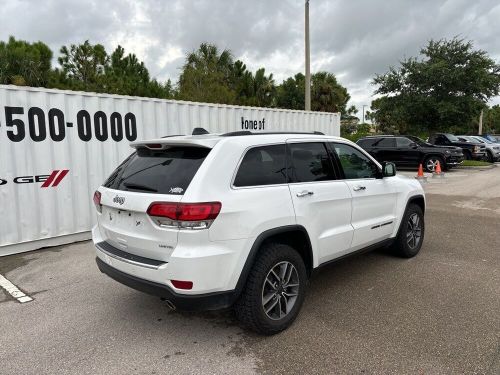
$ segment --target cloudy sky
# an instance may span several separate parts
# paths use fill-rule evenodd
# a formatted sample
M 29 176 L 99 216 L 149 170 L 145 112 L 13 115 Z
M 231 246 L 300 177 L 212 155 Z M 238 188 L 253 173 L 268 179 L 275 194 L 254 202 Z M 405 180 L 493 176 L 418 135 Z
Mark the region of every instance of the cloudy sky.
M 152 74 L 160 80 L 177 79 L 184 55 L 206 41 L 231 50 L 235 57 L 242 59 L 252 71 L 262 66 L 274 74 L 278 83 L 287 77 L 304 70 L 304 0 L 298 0 L 86 0 L 2 0 L 0 11 L 0 38 L 4 40 L 10 35 L 30 41 L 44 40 L 57 53 L 61 45 L 84 42 L 87 38 L 93 43 L 103 43 L 109 52 L 119 44 L 143 59 Z M 500 0 L 310 0 L 311 44 L 311 57 L 312 71 L 326 70 L 334 73 L 351 94 L 353 103 L 360 109 L 363 104 L 371 104 L 373 89 L 369 82 L 376 73 L 382 73 L 404 57 L 414 56 L 428 40 L 458 36 L 474 41 L 476 47 L 486 50 L 495 60 L 500 61 Z M 500 103 L 500 98 L 495 98 L 493 103 Z

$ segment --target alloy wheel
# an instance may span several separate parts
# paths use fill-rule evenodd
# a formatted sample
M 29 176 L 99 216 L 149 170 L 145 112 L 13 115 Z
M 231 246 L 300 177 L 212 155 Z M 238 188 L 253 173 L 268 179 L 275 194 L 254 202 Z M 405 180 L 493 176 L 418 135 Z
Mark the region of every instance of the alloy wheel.
M 287 261 L 282 261 L 273 266 L 265 278 L 262 290 L 262 307 L 266 315 L 273 320 L 279 320 L 288 315 L 295 305 L 299 292 L 300 281 L 297 270 L 293 264 Z
M 434 159 L 430 158 L 432 159 L 428 159 L 426 163 L 426 169 L 431 172 L 434 172 L 437 166 L 438 160 L 439 159 Z
M 417 213 L 413 213 L 408 220 L 407 227 L 407 231 L 406 235 L 407 243 L 411 250 L 416 249 L 420 243 L 422 234 L 422 224 L 419 216 Z

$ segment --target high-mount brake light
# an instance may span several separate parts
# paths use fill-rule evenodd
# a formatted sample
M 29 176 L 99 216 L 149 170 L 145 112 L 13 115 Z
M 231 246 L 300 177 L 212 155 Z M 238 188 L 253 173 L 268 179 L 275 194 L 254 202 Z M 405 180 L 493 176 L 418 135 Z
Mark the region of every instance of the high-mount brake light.
M 163 145 L 161 144 L 145 144 L 146 147 L 150 149 L 162 149 L 163 147 Z
M 208 229 L 220 212 L 221 208 L 221 202 L 187 203 L 155 202 L 150 205 L 147 211 L 148 215 L 161 227 L 169 228 L 190 229 Z
M 102 213 L 101 195 L 102 194 L 98 191 L 95 191 L 93 198 L 93 201 L 95 205 L 96 209 L 99 213 Z

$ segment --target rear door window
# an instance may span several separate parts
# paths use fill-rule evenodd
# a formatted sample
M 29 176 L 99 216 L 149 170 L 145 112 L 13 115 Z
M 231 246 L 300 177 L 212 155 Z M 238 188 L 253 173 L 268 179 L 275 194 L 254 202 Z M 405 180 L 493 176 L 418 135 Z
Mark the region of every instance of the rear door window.
M 241 187 L 269 185 L 282 184 L 286 183 L 286 148 L 285 144 L 277 145 L 261 146 L 252 148 L 247 151 L 240 165 L 234 181 L 234 186 Z
M 153 150 L 146 148 L 140 148 L 115 170 L 104 184 L 104 186 L 113 189 L 125 191 L 133 191 L 151 193 L 183 195 L 188 186 L 211 149 L 198 147 L 173 146 L 165 150 Z
M 373 145 L 373 147 L 382 148 L 391 148 L 396 147 L 396 145 L 395 138 L 391 137 L 387 137 L 389 138 L 381 138 L 376 141 Z
M 290 182 L 313 182 L 333 180 L 336 180 L 332 161 L 324 143 L 290 143 L 288 146 L 291 163 L 290 176 Z
M 364 139 L 361 139 L 356 142 L 359 146 L 364 148 L 368 147 L 372 147 L 374 142 L 376 141 L 376 139 L 368 138 Z

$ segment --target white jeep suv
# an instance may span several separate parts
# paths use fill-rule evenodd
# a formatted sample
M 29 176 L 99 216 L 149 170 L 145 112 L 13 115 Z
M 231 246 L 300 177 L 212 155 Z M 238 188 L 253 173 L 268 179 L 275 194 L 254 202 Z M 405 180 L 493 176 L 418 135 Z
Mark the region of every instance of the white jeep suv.
M 135 150 L 93 195 L 98 221 L 92 232 L 99 270 L 125 285 L 166 299 L 170 307 L 185 310 L 202 310 L 234 307 L 238 317 L 246 326 L 261 333 L 272 334 L 287 328 L 297 316 L 303 302 L 309 277 L 320 266 L 356 252 L 387 245 L 403 257 L 414 257 L 420 250 L 424 237 L 425 196 L 418 181 L 397 175 L 393 163 L 380 164 L 355 144 L 345 139 L 313 133 L 268 133 L 235 132 L 219 135 L 177 136 L 131 143 Z

